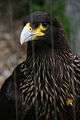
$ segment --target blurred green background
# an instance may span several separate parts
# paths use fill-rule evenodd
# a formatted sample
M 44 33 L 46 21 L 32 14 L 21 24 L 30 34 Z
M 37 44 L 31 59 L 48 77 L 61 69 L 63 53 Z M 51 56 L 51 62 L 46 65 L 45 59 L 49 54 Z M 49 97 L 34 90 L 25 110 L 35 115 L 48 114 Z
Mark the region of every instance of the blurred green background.
M 40 11 L 38 10 L 48 11 L 53 16 L 54 16 L 63 24 L 65 32 L 65 37 L 66 35 L 69 44 L 73 52 L 73 53 L 77 53 L 80 54 L 80 0 L 59 0 L 0 0 L 0 80 L 4 81 L 12 72 L 15 67 L 26 58 L 26 47 L 25 45 L 21 47 L 19 42 L 19 38 L 22 27 L 22 20 L 30 13 L 34 11 Z M 2 81 L 1 85 L 3 83 Z
M 4 0 L 6 1 L 1 0 L 1 5 L 2 3 L 1 7 L 2 6 L 1 10 L 2 14 L 5 14 L 5 11 L 9 13 L 11 17 L 12 14 L 12 19 L 16 20 L 14 19 L 20 20 L 20 19 L 25 17 L 26 16 L 31 12 L 39 10 L 43 10 L 44 12 L 44 10 L 50 12 L 52 12 L 52 15 L 56 16 L 60 22 L 61 21 L 64 25 L 65 30 L 67 33 L 68 36 L 70 32 L 69 24 L 70 25 L 68 17 L 65 15 L 65 7 L 66 3 L 65 0 L 18 0 L 20 1 L 16 0 Z M 6 5 L 7 3 L 7 7 Z M 5 10 L 4 8 L 5 6 Z

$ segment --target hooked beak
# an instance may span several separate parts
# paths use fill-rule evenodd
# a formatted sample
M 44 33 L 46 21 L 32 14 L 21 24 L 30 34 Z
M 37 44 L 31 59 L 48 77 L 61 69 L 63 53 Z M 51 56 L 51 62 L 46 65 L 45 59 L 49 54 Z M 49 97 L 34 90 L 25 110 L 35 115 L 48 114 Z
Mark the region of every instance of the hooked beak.
M 45 33 L 44 33 L 46 29 L 46 28 L 43 27 L 41 23 L 37 28 L 33 29 L 32 28 L 30 25 L 30 23 L 27 23 L 23 29 L 20 36 L 20 41 L 21 45 L 26 42 L 37 39 L 39 37 L 41 37 L 45 35 Z
M 20 41 L 21 45 L 26 42 L 30 41 L 34 38 L 32 37 L 36 35 L 32 32 L 26 29 L 24 28 L 26 27 L 24 27 L 21 33 L 20 37 Z

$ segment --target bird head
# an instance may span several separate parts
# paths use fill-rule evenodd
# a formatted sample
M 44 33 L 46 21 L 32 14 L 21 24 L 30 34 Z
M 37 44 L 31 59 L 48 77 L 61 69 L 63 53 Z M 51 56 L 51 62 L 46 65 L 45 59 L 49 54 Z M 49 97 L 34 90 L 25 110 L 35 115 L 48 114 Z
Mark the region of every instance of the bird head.
M 38 12 L 34 12 L 32 13 L 24 19 L 24 25 L 23 29 L 21 33 L 20 40 L 21 45 L 26 42 L 30 42 L 31 40 L 31 43 L 36 43 L 34 44 L 38 43 L 38 45 L 41 45 L 41 42 L 43 45 L 43 43 L 48 45 L 50 44 L 51 46 L 53 42 L 54 45 L 54 48 L 62 48 L 66 47 L 66 42 L 64 36 L 64 30 L 62 26 L 57 20 L 55 17 L 52 18 L 49 13 L 41 11 L 36 11 Z M 42 44 L 41 48 L 43 46 Z
M 49 28 L 50 24 L 50 18 L 48 13 L 44 12 L 38 12 L 40 11 L 32 13 L 29 17 L 28 15 L 27 17 L 24 21 L 24 27 L 21 33 L 20 39 L 20 43 L 22 44 L 29 41 L 38 40 L 42 40 L 40 39 L 46 37 L 48 31 L 50 27 Z

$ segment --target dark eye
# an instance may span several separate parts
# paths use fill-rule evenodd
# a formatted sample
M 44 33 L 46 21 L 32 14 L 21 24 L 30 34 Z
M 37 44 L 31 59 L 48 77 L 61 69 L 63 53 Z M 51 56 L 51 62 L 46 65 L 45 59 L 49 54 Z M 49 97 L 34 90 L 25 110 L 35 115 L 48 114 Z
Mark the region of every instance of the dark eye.
M 46 27 L 49 25 L 46 23 L 42 23 L 43 26 Z
M 33 23 L 32 26 L 32 28 L 37 28 L 39 25 L 39 23 Z

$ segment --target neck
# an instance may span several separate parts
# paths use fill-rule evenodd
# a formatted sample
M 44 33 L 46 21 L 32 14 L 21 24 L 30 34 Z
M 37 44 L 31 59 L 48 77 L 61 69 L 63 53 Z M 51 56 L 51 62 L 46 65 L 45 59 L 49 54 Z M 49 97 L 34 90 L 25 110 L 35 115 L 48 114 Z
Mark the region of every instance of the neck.
M 44 59 L 45 57 L 50 58 L 52 55 L 55 60 L 56 56 L 59 56 L 67 62 L 71 61 L 72 57 L 72 54 L 70 49 L 63 48 L 65 49 L 63 50 L 59 48 L 57 49 L 51 49 L 48 45 L 48 47 L 45 46 L 44 48 L 42 47 L 43 48 L 39 47 L 41 48 L 36 48 L 36 50 L 33 46 L 33 49 L 31 45 L 29 46 L 28 47 L 28 52 L 27 57 L 28 57 L 34 60 L 38 60 L 36 59 L 39 58 Z

